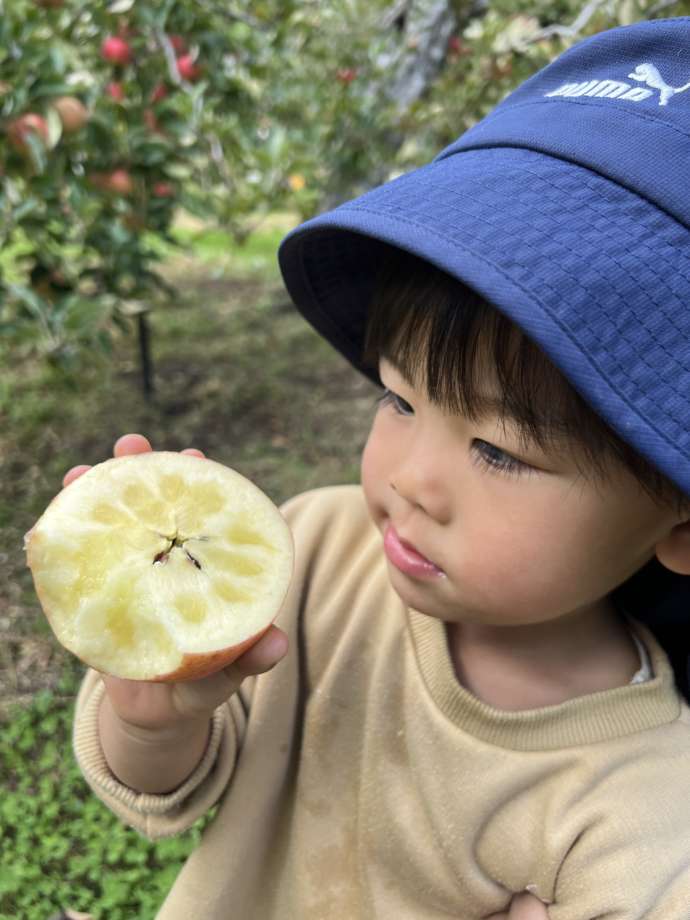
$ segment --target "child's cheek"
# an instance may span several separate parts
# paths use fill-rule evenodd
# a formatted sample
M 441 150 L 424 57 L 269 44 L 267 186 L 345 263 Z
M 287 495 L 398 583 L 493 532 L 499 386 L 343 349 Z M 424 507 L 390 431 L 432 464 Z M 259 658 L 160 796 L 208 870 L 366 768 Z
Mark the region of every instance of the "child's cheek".
M 385 485 L 385 467 L 381 450 L 379 446 L 380 439 L 376 436 L 375 427 L 373 427 L 363 451 L 361 462 L 361 482 L 370 513 L 375 523 L 379 523 L 384 512 L 383 504 Z
M 468 500 L 454 525 L 452 535 L 455 548 L 454 559 L 447 572 L 465 601 L 477 614 L 485 616 L 496 625 L 503 623 L 534 622 L 549 617 L 558 608 L 571 588 L 567 580 L 574 577 L 571 557 L 568 564 L 562 561 L 558 536 L 540 525 L 538 513 L 532 518 L 527 507 L 517 514 L 517 509 L 493 509 L 487 501 L 482 509 Z

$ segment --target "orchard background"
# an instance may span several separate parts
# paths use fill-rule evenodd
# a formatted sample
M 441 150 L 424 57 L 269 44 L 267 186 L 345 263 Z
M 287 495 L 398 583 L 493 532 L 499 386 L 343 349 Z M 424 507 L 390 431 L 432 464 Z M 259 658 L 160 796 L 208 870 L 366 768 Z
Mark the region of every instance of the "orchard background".
M 84 669 L 57 646 L 36 602 L 21 540 L 53 496 L 69 466 L 105 460 L 120 434 L 140 430 L 159 448 L 176 450 L 193 445 L 255 480 L 277 503 L 309 487 L 354 481 L 377 393 L 303 323 L 288 303 L 277 272 L 276 249 L 284 233 L 301 220 L 426 161 L 496 105 L 508 92 L 575 42 L 604 29 L 644 19 L 690 14 L 690 0 L 472 0 L 218 0 L 111 0 L 0 0 L 0 779 L 0 919 L 46 920 L 62 908 L 73 907 L 103 920 L 151 919 L 201 828 L 173 841 L 150 845 L 115 821 L 88 791 L 72 759 L 69 736 L 74 694 Z

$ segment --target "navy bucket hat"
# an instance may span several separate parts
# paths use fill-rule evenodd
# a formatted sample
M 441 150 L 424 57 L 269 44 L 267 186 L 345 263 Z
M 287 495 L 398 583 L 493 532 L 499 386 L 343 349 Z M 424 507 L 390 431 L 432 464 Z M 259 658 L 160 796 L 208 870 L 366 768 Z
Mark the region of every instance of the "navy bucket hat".
M 286 287 L 302 315 L 347 359 L 376 382 L 375 371 L 362 365 L 362 354 L 367 310 L 383 245 L 393 245 L 421 257 L 478 291 L 536 342 L 587 401 L 622 437 L 690 496 L 690 16 L 635 24 L 600 33 L 575 45 L 525 83 L 427 165 L 395 179 L 298 227 L 284 239 L 278 255 Z

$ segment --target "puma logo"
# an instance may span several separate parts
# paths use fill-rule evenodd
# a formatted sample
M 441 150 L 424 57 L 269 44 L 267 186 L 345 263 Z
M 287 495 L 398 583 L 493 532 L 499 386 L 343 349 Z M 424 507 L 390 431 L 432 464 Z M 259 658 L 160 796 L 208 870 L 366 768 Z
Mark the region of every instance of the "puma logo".
M 649 63 L 643 63 L 636 66 L 635 70 L 627 77 L 646 86 L 633 86 L 623 81 L 611 79 L 593 79 L 572 83 L 567 83 L 544 95 L 548 97 L 560 96 L 571 97 L 580 97 L 584 96 L 613 99 L 620 99 L 635 102 L 640 102 L 654 95 L 655 90 L 659 92 L 659 105 L 665 106 L 674 95 L 690 89 L 690 82 L 680 87 L 673 87 L 666 83 L 656 67 Z
M 663 79 L 659 71 L 653 64 L 648 63 L 644 63 L 637 66 L 633 72 L 628 75 L 628 78 L 644 83 L 653 89 L 657 89 L 660 93 L 659 105 L 667 105 L 670 98 L 677 93 L 684 92 L 690 88 L 690 82 L 681 87 L 673 87 L 667 84 Z

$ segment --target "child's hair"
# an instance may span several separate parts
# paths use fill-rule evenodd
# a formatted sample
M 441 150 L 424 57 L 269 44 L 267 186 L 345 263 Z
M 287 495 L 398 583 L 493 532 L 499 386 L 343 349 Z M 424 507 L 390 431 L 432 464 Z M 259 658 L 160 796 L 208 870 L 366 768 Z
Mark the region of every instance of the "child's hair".
M 405 251 L 389 247 L 380 269 L 369 310 L 363 360 L 374 369 L 380 357 L 391 358 L 406 378 L 423 382 L 429 399 L 449 411 L 461 412 L 475 422 L 483 411 L 479 380 L 482 366 L 496 376 L 502 417 L 516 422 L 524 445 L 535 444 L 543 450 L 557 452 L 568 451 L 577 463 L 582 475 L 603 484 L 614 463 L 622 465 L 660 506 L 674 508 L 680 514 L 690 510 L 690 498 L 617 435 L 584 400 L 542 350 L 508 318 L 464 283 Z

